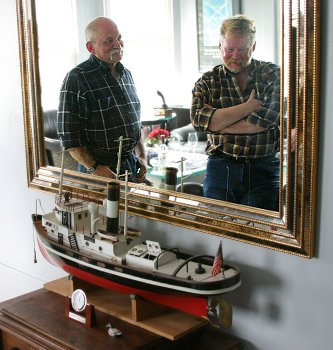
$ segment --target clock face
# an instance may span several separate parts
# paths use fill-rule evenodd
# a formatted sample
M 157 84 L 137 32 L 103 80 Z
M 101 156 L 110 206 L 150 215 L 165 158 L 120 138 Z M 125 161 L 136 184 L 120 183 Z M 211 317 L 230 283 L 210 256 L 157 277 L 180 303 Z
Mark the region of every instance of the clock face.
M 71 303 L 74 310 L 78 312 L 82 312 L 85 308 L 87 304 L 87 300 L 86 295 L 83 290 L 79 289 L 78 289 L 74 291 L 71 298 Z

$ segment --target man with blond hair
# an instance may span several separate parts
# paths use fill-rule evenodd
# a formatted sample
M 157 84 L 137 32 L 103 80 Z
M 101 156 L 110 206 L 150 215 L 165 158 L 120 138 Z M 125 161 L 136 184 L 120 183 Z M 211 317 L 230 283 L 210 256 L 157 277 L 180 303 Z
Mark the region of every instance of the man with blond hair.
M 261 61 L 251 58 L 256 46 L 256 28 L 253 20 L 243 15 L 237 15 L 223 21 L 220 30 L 220 39 L 219 46 L 221 53 L 222 63 L 206 73 L 196 82 L 192 92 L 191 120 L 195 128 L 200 131 L 205 131 L 208 135 L 207 151 L 209 155 L 204 182 L 204 192 L 206 197 L 272 210 L 278 210 L 279 200 L 279 161 L 278 157 L 280 130 L 279 126 L 280 112 L 280 70 L 278 66 L 272 63 Z

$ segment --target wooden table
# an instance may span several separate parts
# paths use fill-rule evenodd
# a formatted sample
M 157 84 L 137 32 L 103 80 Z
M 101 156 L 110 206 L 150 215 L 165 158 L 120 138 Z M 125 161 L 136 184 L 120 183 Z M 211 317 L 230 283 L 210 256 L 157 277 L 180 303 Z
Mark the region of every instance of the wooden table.
M 222 350 L 237 350 L 242 348 L 241 343 L 236 339 L 223 335 L 211 326 L 205 327 L 176 341 L 171 341 L 162 337 L 96 310 L 96 326 L 89 328 L 65 317 L 65 297 L 45 289 L 41 289 L 34 292 L 0 303 L 0 335 L 1 341 L 0 348 L 4 350 L 21 350 L 50 349 L 101 350 L 108 349 L 121 350 L 148 349 L 173 350 L 188 349 L 195 350 L 199 349 Z M 113 338 L 107 334 L 106 324 L 111 321 L 113 327 L 119 328 L 123 333 L 120 337 Z

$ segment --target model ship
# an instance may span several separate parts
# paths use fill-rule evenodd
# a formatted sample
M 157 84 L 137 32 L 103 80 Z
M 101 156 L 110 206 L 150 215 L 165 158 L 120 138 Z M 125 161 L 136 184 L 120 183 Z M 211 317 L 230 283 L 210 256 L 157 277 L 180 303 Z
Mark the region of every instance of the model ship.
M 90 198 L 84 198 L 60 191 L 55 200 L 55 207 L 53 211 L 43 215 L 33 214 L 32 218 L 37 234 L 38 245 L 43 256 L 51 263 L 61 268 L 69 274 L 95 285 L 123 293 L 138 295 L 147 300 L 175 308 L 191 314 L 207 318 L 211 312 L 216 316 L 218 301 L 219 296 L 240 287 L 240 272 L 236 267 L 225 264 L 218 266 L 218 273 L 212 273 L 215 257 L 204 255 L 191 255 L 184 253 L 173 247 L 161 247 L 158 241 L 145 240 L 142 233 L 136 230 L 128 228 L 126 219 L 123 227 L 119 225 L 119 212 L 120 184 L 119 180 L 112 180 L 107 187 L 107 197 L 103 204 L 99 206 Z M 126 205 L 127 188 L 125 188 L 125 203 Z M 127 208 L 125 204 L 125 219 Z

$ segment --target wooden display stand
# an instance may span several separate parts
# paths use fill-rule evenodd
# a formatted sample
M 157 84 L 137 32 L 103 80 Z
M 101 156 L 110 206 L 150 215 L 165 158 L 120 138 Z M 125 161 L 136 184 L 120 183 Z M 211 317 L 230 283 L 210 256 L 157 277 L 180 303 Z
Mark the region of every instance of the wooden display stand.
M 106 349 L 129 350 L 142 350 L 173 349 L 176 344 L 174 342 L 138 327 L 136 327 L 102 312 L 95 310 L 96 318 L 96 325 L 93 327 L 87 327 L 66 317 L 64 311 L 64 296 L 45 289 L 42 289 L 37 291 L 27 294 L 0 304 L 0 349 L 5 350 L 11 350 L 15 349 L 26 350 L 94 350 Z M 120 337 L 113 337 L 108 335 L 108 330 L 106 326 L 109 321 L 113 326 L 119 328 L 124 334 Z
M 174 341 L 165 338 L 95 309 L 96 323 L 95 327 L 87 327 L 66 317 L 64 313 L 64 296 L 45 289 L 41 289 L 22 296 L 0 303 L 0 349 L 5 350 L 19 349 L 24 350 L 95 350 L 106 349 L 129 350 L 182 350 L 186 349 L 197 350 L 209 349 L 214 350 L 242 350 L 242 345 L 239 340 L 227 334 L 223 334 L 214 327 L 208 325 Z M 114 327 L 122 331 L 122 335 L 118 337 L 109 336 L 106 326 L 110 321 Z M 69 287 L 67 282 L 64 287 Z
M 74 310 L 71 304 L 71 297 L 67 296 L 65 298 L 65 313 L 67 317 L 83 324 L 87 327 L 92 327 L 94 326 L 96 321 L 95 316 L 95 314 L 94 305 L 88 304 L 83 312 L 78 312 Z
M 93 305 L 95 309 L 161 336 L 174 341 L 206 325 L 209 322 L 202 318 L 191 315 L 163 306 L 152 303 L 134 295 L 131 296 L 114 292 L 88 283 L 75 278 L 71 280 L 66 277 L 45 284 L 43 288 L 57 293 L 66 297 L 72 294 L 75 289 L 81 289 L 85 291 L 89 304 Z

